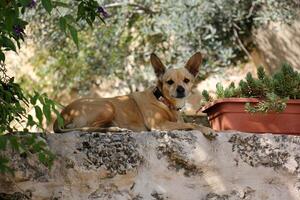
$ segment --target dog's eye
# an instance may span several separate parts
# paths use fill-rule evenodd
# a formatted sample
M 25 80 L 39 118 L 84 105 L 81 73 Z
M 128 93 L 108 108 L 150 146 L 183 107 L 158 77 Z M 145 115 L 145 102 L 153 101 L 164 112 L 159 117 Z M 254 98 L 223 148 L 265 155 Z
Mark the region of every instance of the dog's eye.
M 185 78 L 184 81 L 185 83 L 189 83 L 191 81 L 189 79 Z
M 174 81 L 170 79 L 171 80 L 166 81 L 167 83 L 167 84 L 171 85 L 175 82 Z

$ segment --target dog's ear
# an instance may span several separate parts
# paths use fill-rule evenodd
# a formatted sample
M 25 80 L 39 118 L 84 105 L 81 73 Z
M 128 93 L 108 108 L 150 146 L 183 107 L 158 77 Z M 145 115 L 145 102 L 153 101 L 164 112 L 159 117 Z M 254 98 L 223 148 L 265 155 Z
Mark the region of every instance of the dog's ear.
M 150 57 L 150 60 L 152 65 L 154 69 L 154 71 L 156 75 L 158 78 L 162 76 L 165 73 L 166 69 L 162 62 L 160 60 L 156 55 L 157 54 L 152 53 Z
M 200 66 L 202 62 L 202 54 L 199 52 L 198 52 L 194 54 L 188 61 L 185 66 L 185 67 L 192 75 L 196 77 L 197 73 L 198 74 Z

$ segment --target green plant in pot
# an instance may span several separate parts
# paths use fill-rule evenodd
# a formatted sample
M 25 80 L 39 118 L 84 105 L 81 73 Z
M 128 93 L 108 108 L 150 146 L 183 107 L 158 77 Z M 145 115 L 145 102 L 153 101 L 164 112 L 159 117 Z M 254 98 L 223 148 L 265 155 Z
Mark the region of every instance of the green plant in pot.
M 226 130 L 233 129 L 241 131 L 269 133 L 283 133 L 300 134 L 300 74 L 288 64 L 283 64 L 280 71 L 271 76 L 267 75 L 262 67 L 259 67 L 257 71 L 257 78 L 254 78 L 251 73 L 248 73 L 244 80 L 240 81 L 238 87 L 233 83 L 226 87 L 219 83 L 216 86 L 216 99 L 212 98 L 206 90 L 202 91 L 203 100 L 202 105 L 206 104 L 200 109 L 204 112 L 208 114 L 209 121 L 214 129 L 219 130 Z M 280 127 L 284 125 L 286 127 Z

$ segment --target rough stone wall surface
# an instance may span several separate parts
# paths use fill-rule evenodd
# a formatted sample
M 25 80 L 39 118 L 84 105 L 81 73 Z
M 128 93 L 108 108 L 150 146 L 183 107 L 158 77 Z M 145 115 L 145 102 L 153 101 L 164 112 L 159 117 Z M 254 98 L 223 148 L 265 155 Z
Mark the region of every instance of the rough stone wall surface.
M 300 199 L 300 137 L 268 134 L 260 135 L 235 132 L 220 132 L 215 140 L 208 140 L 199 131 L 173 131 L 168 132 L 114 133 L 88 133 L 72 132 L 64 134 L 51 134 L 46 137 L 49 147 L 56 155 L 55 163 L 51 170 L 37 164 L 35 158 L 22 158 L 17 155 L 11 155 L 16 172 L 14 177 L 6 175 L 0 177 L 0 199 L 29 199 L 74 200 L 78 199 L 91 200 L 101 199 L 132 200 L 167 200 L 194 200 L 247 200 Z

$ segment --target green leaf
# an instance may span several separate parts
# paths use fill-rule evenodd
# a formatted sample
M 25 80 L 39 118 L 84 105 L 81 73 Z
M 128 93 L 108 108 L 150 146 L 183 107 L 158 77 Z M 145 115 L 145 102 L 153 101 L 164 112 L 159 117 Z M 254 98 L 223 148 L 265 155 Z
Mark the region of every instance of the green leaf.
M 77 16 L 77 20 L 81 19 L 84 15 L 85 13 L 85 11 L 84 2 L 81 2 L 78 6 Z
M 0 61 L 5 62 L 5 55 L 1 50 L 0 53 Z
M 17 141 L 17 137 L 13 136 L 8 137 L 9 140 L 11 145 L 14 150 L 19 151 L 19 142 Z
M 53 162 L 55 158 L 55 157 L 51 152 L 47 151 L 42 151 L 44 152 L 40 152 L 38 153 L 39 161 L 50 169 L 51 169 L 52 164 L 53 166 Z
M 37 139 L 36 134 L 30 133 L 31 134 L 27 134 L 31 137 L 26 137 L 26 141 L 23 143 L 25 144 L 29 147 L 35 143 L 36 141 L 36 137 Z
M 34 96 L 30 96 L 30 101 L 32 105 L 35 105 L 37 101 L 37 100 L 39 97 L 39 93 L 35 92 Z
M 36 126 L 36 124 L 33 119 L 33 117 L 29 114 L 28 113 L 27 122 L 27 126 L 33 127 L 35 124 Z
M 42 127 L 43 114 L 41 108 L 38 106 L 33 107 L 35 108 L 35 112 L 36 116 L 39 121 L 39 126 Z
M 94 12 L 91 12 L 90 15 L 90 19 L 92 23 L 95 21 L 96 15 Z
M 42 141 L 38 141 L 38 142 L 34 144 L 32 148 L 34 151 L 35 152 L 40 152 L 43 148 L 44 147 L 47 145 Z
M 47 102 L 44 106 L 43 104 L 43 112 L 46 118 L 48 125 L 51 121 L 51 111 L 50 106 L 52 106 L 48 103 Z
M 86 22 L 88 23 L 91 28 L 93 28 L 93 22 L 88 18 L 86 18 Z
M 57 122 L 59 127 L 63 127 L 64 125 L 64 120 L 59 112 L 55 109 L 54 110 L 55 114 L 56 112 Z
M 0 173 L 4 174 L 4 173 L 8 172 L 12 174 L 13 176 L 13 171 L 14 173 L 13 169 L 11 169 L 8 165 L 9 161 L 6 157 L 0 156 Z
M 206 102 L 212 101 L 211 100 L 212 98 L 210 96 L 207 90 L 203 90 L 202 92 L 202 96 L 203 96 Z
M 77 47 L 78 48 L 79 48 L 78 39 L 78 35 L 77 31 L 73 26 L 69 25 L 68 24 L 68 28 L 70 32 L 72 38 Z
M 216 85 L 216 93 L 218 98 L 224 98 L 224 89 L 221 83 L 219 81 Z
M 28 6 L 30 4 L 31 0 L 19 0 L 19 2 L 20 2 L 22 6 Z
M 76 21 L 72 15 L 68 14 L 64 16 L 65 19 L 70 22 L 74 22 L 75 24 Z
M 5 21 L 5 29 L 10 32 L 14 31 L 13 30 L 13 26 L 16 22 L 16 20 L 18 17 L 17 12 L 16 14 L 15 10 L 9 9 L 5 10 L 4 9 L 4 14 L 6 18 Z
M 46 94 L 41 94 L 38 99 L 43 106 L 45 103 L 45 102 L 44 98 L 48 98 L 44 95 Z
M 5 136 L 0 136 L 0 150 L 5 150 L 6 148 L 7 141 L 7 137 Z
M 21 10 L 21 14 L 24 14 L 26 9 L 26 7 L 22 7 Z
M 60 17 L 59 20 L 59 25 L 60 29 L 64 32 L 66 32 L 67 21 L 66 20 L 64 17 Z
M 54 7 L 62 7 L 69 8 L 69 5 L 66 3 L 65 3 L 58 1 L 52 1 L 53 8 Z
M 50 14 L 53 8 L 53 6 L 51 0 L 42 0 L 42 4 L 46 11 Z
M 2 44 L 2 46 L 7 48 L 7 50 L 12 50 L 16 52 L 16 47 L 14 43 L 13 43 L 11 39 L 7 38 L 6 36 L 2 36 L 1 41 L 0 39 L 0 44 Z
M 39 161 L 45 165 L 47 162 L 46 155 L 44 153 L 40 152 L 39 151 L 38 158 L 39 156 Z

